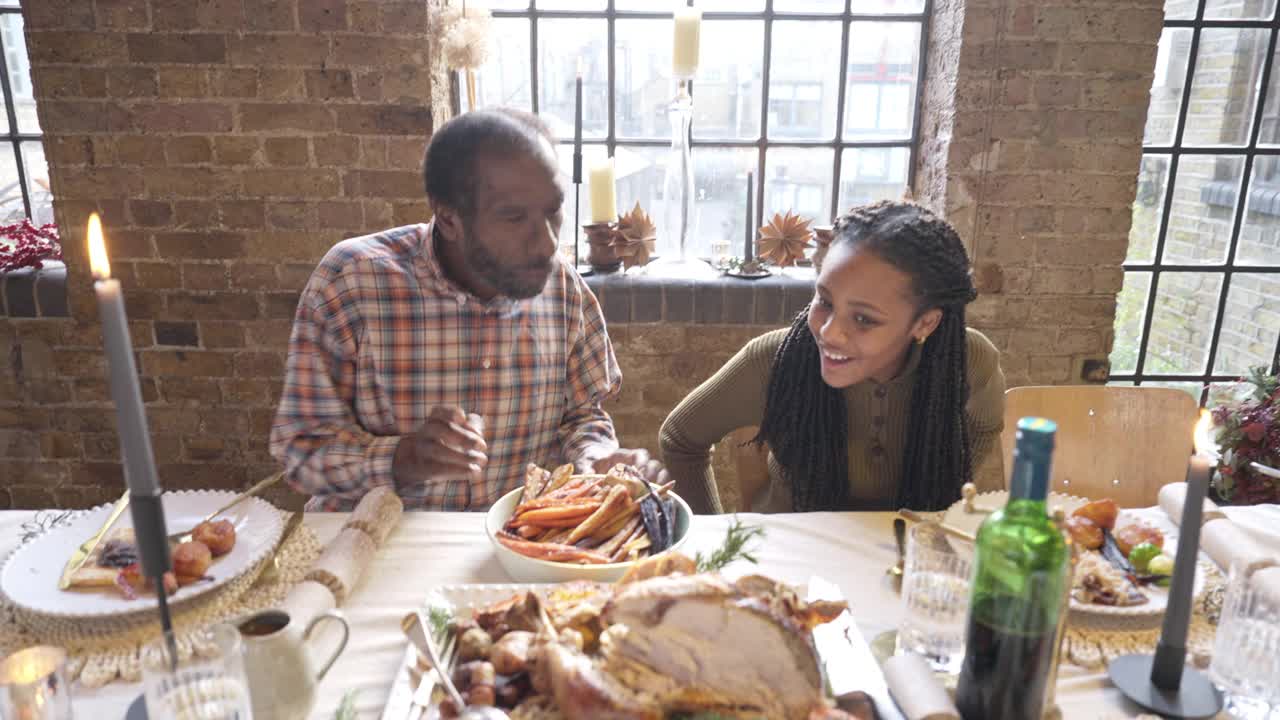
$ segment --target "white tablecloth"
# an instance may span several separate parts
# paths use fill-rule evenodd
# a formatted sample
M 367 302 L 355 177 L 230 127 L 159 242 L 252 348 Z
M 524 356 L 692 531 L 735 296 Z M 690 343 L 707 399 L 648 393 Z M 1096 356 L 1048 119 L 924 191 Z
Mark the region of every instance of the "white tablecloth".
M 462 513 L 408 513 L 342 609 L 352 623 L 352 637 L 348 647 L 320 687 L 312 720 L 330 720 L 345 693 L 356 689 L 361 718 L 377 718 L 405 647 L 397 622 L 404 612 L 422 602 L 429 588 L 440 584 L 512 582 L 494 558 L 483 528 L 483 515 Z M 862 634 L 868 639 L 895 627 L 900 614 L 899 599 L 883 572 L 896 558 L 891 528 L 893 513 L 817 513 L 778 515 L 742 515 L 746 522 L 763 524 L 769 532 L 761 550 L 759 572 L 799 585 L 817 574 L 838 584 L 848 599 Z M 1064 665 L 1056 698 L 1067 720 L 1134 717 L 1141 712 L 1118 695 L 1103 675 Z M 75 689 L 75 714 L 78 719 L 106 720 L 123 717 L 125 708 L 141 692 L 138 685 L 113 684 L 98 690 Z M 1229 516 L 1280 553 L 1280 506 L 1228 509 Z M 698 516 L 686 552 L 711 550 L 722 540 L 729 518 L 725 516 Z M 33 514 L 25 511 L 0 511 L 0 553 L 6 554 L 18 541 L 21 523 Z M 312 513 L 305 521 L 325 543 L 339 532 L 346 514 Z M 321 654 L 326 637 L 316 637 L 314 652 Z

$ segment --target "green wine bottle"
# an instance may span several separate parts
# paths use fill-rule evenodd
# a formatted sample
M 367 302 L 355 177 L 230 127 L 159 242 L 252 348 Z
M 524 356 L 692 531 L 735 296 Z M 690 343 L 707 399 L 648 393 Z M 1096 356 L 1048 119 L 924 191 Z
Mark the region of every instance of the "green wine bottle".
M 1061 532 L 1048 516 L 1046 503 L 1056 423 L 1042 418 L 1023 418 L 1018 422 L 1008 503 L 1003 509 L 994 511 L 978 530 L 964 658 L 957 683 L 956 702 L 964 720 L 1041 720 L 1054 657 L 1056 632 L 1069 562 L 1069 550 Z

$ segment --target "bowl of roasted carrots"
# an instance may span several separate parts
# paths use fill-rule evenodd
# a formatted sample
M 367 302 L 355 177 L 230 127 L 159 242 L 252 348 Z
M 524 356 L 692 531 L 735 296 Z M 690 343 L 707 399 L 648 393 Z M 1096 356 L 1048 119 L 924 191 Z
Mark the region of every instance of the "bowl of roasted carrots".
M 514 581 L 528 583 L 557 582 L 580 579 L 610 582 L 619 579 L 636 561 L 681 547 L 688 534 L 692 513 L 688 505 L 671 490 L 671 484 L 659 485 L 647 481 L 637 469 L 619 464 L 605 474 L 576 474 L 570 464 L 548 471 L 530 464 L 524 486 L 506 494 L 492 505 L 486 516 L 486 529 L 500 563 Z

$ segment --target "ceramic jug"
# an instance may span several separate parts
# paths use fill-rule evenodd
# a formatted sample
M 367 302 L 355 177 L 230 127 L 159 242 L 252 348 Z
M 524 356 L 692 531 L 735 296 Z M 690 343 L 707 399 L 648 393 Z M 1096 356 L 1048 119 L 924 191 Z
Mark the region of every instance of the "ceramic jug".
M 350 630 L 346 619 L 340 611 L 331 610 L 314 618 L 303 628 L 283 610 L 273 609 L 259 612 L 241 619 L 236 625 L 243 640 L 245 673 L 249 681 L 254 720 L 303 720 L 308 717 L 314 704 L 316 687 L 346 646 Z M 305 642 L 319 624 L 328 619 L 341 625 L 341 637 L 336 647 L 320 667 L 316 670 Z

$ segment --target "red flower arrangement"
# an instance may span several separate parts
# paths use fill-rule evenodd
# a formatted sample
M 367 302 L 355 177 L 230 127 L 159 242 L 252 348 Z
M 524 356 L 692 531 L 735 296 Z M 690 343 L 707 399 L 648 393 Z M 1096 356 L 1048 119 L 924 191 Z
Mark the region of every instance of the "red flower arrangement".
M 1280 468 L 1280 376 L 1268 375 L 1264 367 L 1253 368 L 1245 381 L 1250 394 L 1237 400 L 1217 407 L 1212 412 L 1222 453 L 1215 481 L 1215 488 L 1222 499 L 1236 504 L 1280 503 L 1280 482 L 1261 473 L 1251 467 L 1254 462 L 1272 468 Z
M 24 218 L 21 222 L 9 225 L 0 225 L 0 237 L 12 242 L 12 246 L 0 242 L 0 272 L 6 272 L 29 267 L 37 269 L 43 268 L 45 261 L 61 261 L 63 258 L 56 225 L 52 223 L 36 227 L 29 219 Z

